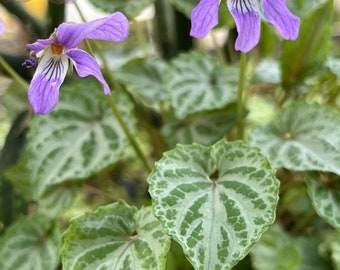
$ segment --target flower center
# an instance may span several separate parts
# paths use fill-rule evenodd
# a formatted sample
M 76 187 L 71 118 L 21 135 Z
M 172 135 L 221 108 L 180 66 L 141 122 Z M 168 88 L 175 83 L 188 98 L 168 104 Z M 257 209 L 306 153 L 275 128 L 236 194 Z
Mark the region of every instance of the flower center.
M 37 65 L 37 61 L 35 57 L 31 56 L 30 57 L 30 58 L 25 60 L 22 64 L 23 67 L 29 68 L 36 67 Z
M 236 9 L 242 13 L 243 14 L 247 13 L 248 12 L 253 11 L 254 7 L 254 4 L 252 0 L 232 0 L 231 2 L 232 7 Z
M 62 52 L 64 46 L 62 45 L 64 44 L 56 43 L 52 43 L 51 45 L 51 49 L 53 54 L 58 54 L 59 56 Z

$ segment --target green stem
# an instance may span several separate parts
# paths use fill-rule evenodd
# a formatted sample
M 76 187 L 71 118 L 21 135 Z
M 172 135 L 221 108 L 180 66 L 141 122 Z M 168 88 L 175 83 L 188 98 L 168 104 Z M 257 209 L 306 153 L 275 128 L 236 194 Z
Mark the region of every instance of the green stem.
M 108 79 L 113 86 L 116 91 L 121 92 L 125 92 L 125 91 L 119 82 L 117 82 L 117 81 L 110 70 L 109 66 L 104 55 L 103 54 L 101 49 L 99 45 L 96 41 L 92 41 L 91 44 L 92 44 L 94 48 L 96 53 L 100 59 L 102 63 L 105 74 Z
M 134 149 L 137 155 L 143 163 L 148 172 L 151 172 L 152 169 L 149 164 L 144 154 L 139 146 L 139 145 L 133 136 L 130 132 L 121 115 L 117 107 L 114 99 L 111 95 L 107 95 L 106 97 L 109 104 L 119 123 L 127 137 Z
M 4 58 L 0 55 L 0 66 L 2 66 L 5 71 L 17 82 L 18 82 L 23 88 L 28 89 L 29 85 L 12 67 L 8 64 Z
M 111 95 L 107 95 L 106 98 L 109 104 L 111 109 L 128 139 L 130 143 L 134 149 L 137 155 L 144 165 L 147 171 L 151 172 L 152 169 L 148 162 L 146 157 L 140 147 L 135 137 L 131 134 L 129 129 L 124 121 L 122 116 L 118 108 L 114 99 Z M 106 60 L 99 46 L 96 41 L 92 41 L 91 43 L 102 62 L 104 71 L 108 78 L 111 84 L 117 91 L 124 92 L 122 87 L 115 79 L 110 70 Z M 83 21 L 86 21 L 79 7 L 75 1 L 75 6 Z M 86 44 L 92 52 L 91 47 L 87 42 Z
M 75 2 L 74 3 L 75 7 L 78 13 L 82 20 L 82 21 L 86 22 L 86 20 L 80 8 L 79 9 L 79 5 Z
M 246 71 L 246 55 L 245 53 L 241 53 L 240 63 L 239 78 L 238 88 L 237 101 L 237 139 L 243 140 L 244 136 L 244 115 L 243 110 L 244 112 L 243 96 L 245 83 Z

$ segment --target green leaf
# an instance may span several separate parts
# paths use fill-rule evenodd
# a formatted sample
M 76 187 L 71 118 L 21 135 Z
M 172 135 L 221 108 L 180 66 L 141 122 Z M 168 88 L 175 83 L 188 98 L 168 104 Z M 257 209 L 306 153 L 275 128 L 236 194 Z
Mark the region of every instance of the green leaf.
M 273 118 L 273 117 L 277 111 L 277 104 L 271 99 L 267 97 L 269 96 L 264 95 L 260 95 L 254 94 L 256 95 L 250 95 L 247 99 L 247 124 L 249 129 L 251 129 L 260 125 L 263 125 L 269 123 Z M 275 86 L 274 87 L 270 90 L 274 90 Z
M 29 175 L 30 173 L 27 167 L 27 159 L 24 155 L 24 157 L 20 159 L 17 163 L 5 172 L 5 177 L 11 182 L 17 193 L 27 201 L 31 200 L 33 197 L 34 192 L 31 181 L 30 182 Z
M 323 2 L 322 0 L 310 0 L 307 2 L 304 0 L 287 0 L 286 2 L 290 10 L 295 14 L 300 17 L 304 17 L 320 6 Z
M 254 79 L 255 81 L 260 82 L 266 82 L 270 83 L 277 84 L 281 82 L 281 72 L 280 68 L 279 63 L 276 59 L 272 58 L 266 58 L 261 61 L 257 66 L 255 70 Z
M 278 226 L 272 226 L 268 231 L 264 233 L 261 239 L 254 247 L 251 253 L 252 257 L 253 266 L 255 270 L 324 270 L 332 269 L 323 256 L 320 256 L 320 247 L 322 244 L 322 240 L 319 235 L 310 235 L 306 237 L 291 236 L 281 228 Z
M 162 79 L 162 75 L 166 67 L 166 63 L 159 59 L 152 59 L 150 58 L 146 59 L 140 58 L 138 59 L 134 59 L 130 61 L 119 69 L 115 71 L 115 77 L 121 82 L 125 84 L 133 90 L 137 95 L 142 97 L 150 102 L 161 101 L 164 99 L 164 93 Z
M 68 182 L 67 184 L 54 186 L 49 189 L 45 192 L 35 201 L 36 203 L 37 212 L 46 216 L 52 219 L 58 217 L 65 208 L 69 207 L 73 201 L 76 189 L 70 184 Z M 5 176 L 10 180 L 14 187 L 16 192 L 27 201 L 31 201 L 34 196 L 34 190 L 29 175 L 29 171 L 27 167 L 27 160 L 26 155 L 13 167 L 6 171 Z
M 280 197 L 280 201 L 284 206 L 286 213 L 289 213 L 291 217 L 293 217 L 298 220 L 302 216 L 306 216 L 313 212 L 313 207 L 310 199 L 306 191 L 306 186 L 304 182 L 300 180 L 296 179 L 292 179 L 290 174 L 286 174 L 288 175 L 280 176 L 288 182 L 293 183 L 286 191 L 282 193 Z
M 238 69 L 222 65 L 216 57 L 202 53 L 192 52 L 190 53 L 182 54 L 171 62 L 164 75 L 164 82 L 166 93 L 174 110 L 176 118 L 183 119 L 189 115 L 200 112 L 211 110 L 220 109 L 236 101 L 238 78 Z
M 19 114 L 28 109 L 27 96 L 27 89 L 25 89 L 22 85 L 15 81 L 13 81 L 6 90 L 5 94 L 0 98 L 2 98 L 2 102 L 6 110 L 11 119 L 15 119 Z M 5 79 L 2 83 L 2 87 L 6 86 L 6 82 Z
M 55 221 L 49 219 L 42 215 L 35 215 L 33 216 L 24 217 L 18 220 L 5 232 L 0 241 L 0 269 L 9 270 L 19 270 L 23 269 L 28 270 L 36 270 L 57 269 L 59 262 L 59 249 L 61 245 L 61 236 L 59 230 L 55 225 Z
M 259 147 L 269 158 L 272 164 L 276 168 L 285 168 L 298 171 L 313 170 L 333 172 L 340 174 L 340 114 L 331 108 L 325 105 L 309 104 L 301 102 L 294 103 L 281 110 L 269 125 L 255 129 L 250 135 L 249 139 L 251 144 Z
M 280 269 L 289 270 L 295 270 L 301 261 L 301 257 L 298 250 L 295 245 L 295 244 L 285 232 L 278 226 L 274 225 L 265 233 L 263 235 L 261 239 L 254 247 L 251 252 L 252 261 L 254 269 L 259 270 L 276 270 Z
M 276 54 L 277 50 L 278 40 L 281 44 L 282 41 L 279 36 L 275 27 L 264 20 L 262 20 L 261 23 L 261 37 L 257 46 L 257 50 L 258 50 L 265 62 L 266 61 L 266 57 L 271 57 L 271 58 Z M 280 69 L 280 63 L 277 58 L 277 64 Z M 274 64 L 273 67 L 275 70 L 276 68 Z M 276 69 L 275 71 L 274 69 L 274 73 L 277 73 Z
M 93 213 L 88 213 L 84 215 L 73 219 L 70 226 L 64 235 L 64 244 L 62 250 L 63 269 L 68 270 L 117 269 L 165 269 L 165 257 L 170 246 L 170 238 L 164 234 L 158 220 L 153 216 L 151 207 L 143 208 L 139 210 L 135 207 L 129 206 L 125 203 L 121 201 L 116 203 L 99 208 Z
M 118 161 L 128 142 L 125 135 L 113 114 L 98 83 L 91 80 L 83 80 L 68 86 L 63 86 L 59 103 L 56 109 L 47 115 L 43 116 L 35 116 L 31 123 L 28 135 L 28 144 L 27 148 L 28 160 L 28 169 L 30 167 L 31 177 L 36 195 L 39 196 L 50 186 L 70 180 L 81 179 L 89 176 Z M 132 129 L 135 122 L 132 112 L 132 104 L 120 96 L 114 96 L 119 109 L 125 122 Z
M 142 11 L 146 8 L 148 7 L 156 1 L 154 0 L 130 0 L 126 1 L 118 0 L 90 0 L 91 3 L 98 8 L 101 9 L 106 12 L 111 13 L 119 11 L 123 13 L 130 19 L 132 19 L 138 15 Z
M 331 39 L 332 29 L 333 0 L 329 0 L 313 12 L 307 17 L 302 19 L 301 22 L 300 30 L 298 39 L 294 41 L 283 41 L 283 51 L 281 60 L 283 79 L 283 84 L 289 87 L 297 82 L 301 82 L 311 71 L 318 71 L 321 65 L 326 59 L 327 52 L 329 48 Z
M 307 175 L 306 182 L 308 193 L 312 201 L 313 206 L 318 215 L 335 228 L 340 229 L 340 192 L 337 186 L 332 188 L 332 185 L 327 185 L 327 180 L 323 181 L 322 177 L 318 178 L 316 174 L 311 173 Z M 335 180 L 339 183 L 339 178 Z
M 274 220 L 276 204 L 278 199 L 278 189 L 279 183 L 275 177 L 275 172 L 265 157 L 258 150 L 240 142 L 227 142 L 222 140 L 209 147 L 198 145 L 179 145 L 174 149 L 165 153 L 163 158 L 157 162 L 154 169 L 148 178 L 149 191 L 153 201 L 154 213 L 160 220 L 166 232 L 181 245 L 188 259 L 196 269 L 229 269 L 240 261 L 250 250 L 253 245 Z
M 70 207 L 74 200 L 75 199 L 76 189 L 70 185 L 61 185 L 59 186 L 54 186 L 48 190 L 41 196 L 37 202 L 38 212 L 43 214 L 51 218 L 57 218 L 66 208 Z
M 334 270 L 340 270 L 340 233 L 337 229 L 337 231 L 327 231 L 326 234 L 323 234 L 323 244 L 322 242 L 320 249 L 319 247 L 320 253 L 325 256 L 329 256 L 330 255 L 333 267 Z
M 171 147 L 175 147 L 177 143 L 185 144 L 189 144 L 194 142 L 205 145 L 211 145 L 219 140 L 232 129 L 235 124 L 235 106 L 231 106 L 230 110 L 219 111 L 209 114 L 205 113 L 197 115 L 191 118 L 182 120 L 178 120 L 173 117 L 166 119 L 165 123 L 163 126 L 162 132 L 167 142 Z
M 311 235 L 307 237 L 291 238 L 296 248 L 298 249 L 301 256 L 301 262 L 299 266 L 295 270 L 327 270 L 332 269 L 330 265 L 325 259 L 320 256 L 320 246 L 322 243 L 319 235 Z

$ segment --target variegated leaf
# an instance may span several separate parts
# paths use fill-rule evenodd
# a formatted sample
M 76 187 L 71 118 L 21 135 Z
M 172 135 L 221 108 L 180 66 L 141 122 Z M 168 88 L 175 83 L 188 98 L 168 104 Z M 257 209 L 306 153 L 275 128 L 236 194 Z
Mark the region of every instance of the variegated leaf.
M 278 181 L 275 177 L 275 172 L 265 157 L 256 149 L 239 142 L 227 142 L 222 140 L 210 147 L 198 145 L 178 145 L 175 149 L 165 153 L 163 158 L 157 162 L 153 171 L 148 178 L 150 186 L 149 191 L 152 198 L 155 215 L 159 218 L 168 234 L 181 244 L 187 257 L 196 269 L 229 269 L 241 260 L 250 250 L 253 245 L 273 221 L 275 216 L 275 209 L 278 198 Z
M 227 67 L 221 64 L 217 58 L 208 54 L 193 52 L 181 55 L 172 61 L 170 65 L 166 70 L 164 76 L 164 86 L 169 100 L 175 112 L 175 116 L 179 119 L 183 119 L 189 115 L 200 112 L 224 108 L 228 105 L 235 102 L 238 82 L 238 69 L 231 67 Z
M 340 174 L 340 114 L 336 111 L 324 105 L 311 104 L 300 102 L 291 104 L 291 105 L 281 110 L 269 125 L 255 129 L 250 135 L 250 143 L 260 148 L 268 157 L 274 167 L 279 168 L 284 167 L 288 169 L 299 171 L 314 170 L 332 172 Z
M 308 192 L 315 210 L 318 214 L 321 217 L 327 222 L 335 228 L 340 229 L 340 192 L 337 185 L 332 187 L 332 184 L 327 185 L 328 179 L 321 179 L 327 177 L 321 177 L 323 176 L 318 177 L 315 173 L 309 173 L 306 179 L 306 183 Z M 333 182 L 339 182 L 339 177 Z
M 92 80 L 83 80 L 68 86 L 63 86 L 60 96 L 60 101 L 55 110 L 45 116 L 35 116 L 31 123 L 28 135 L 27 156 L 27 166 L 30 170 L 30 177 L 37 197 L 41 196 L 50 186 L 70 180 L 82 179 L 91 175 L 118 161 L 128 142 L 126 136 L 115 117 L 98 83 Z M 114 95 L 123 118 L 132 130 L 135 122 L 132 113 L 132 105 L 127 99 Z
M 43 215 L 39 214 L 22 218 L 16 221 L 5 233 L 0 240 L 0 269 L 7 270 L 36 270 L 57 269 L 59 262 L 59 249 L 61 245 L 61 235 L 55 221 L 50 219 Z
M 116 203 L 98 208 L 95 212 L 86 214 L 73 219 L 70 226 L 64 235 L 64 242 L 62 253 L 63 269 L 68 270 L 74 270 L 113 269 L 117 270 L 136 269 L 145 270 L 143 269 L 161 270 L 165 268 L 165 257 L 168 251 L 170 244 L 170 238 L 164 234 L 159 222 L 154 216 L 150 207 L 138 209 L 121 201 Z

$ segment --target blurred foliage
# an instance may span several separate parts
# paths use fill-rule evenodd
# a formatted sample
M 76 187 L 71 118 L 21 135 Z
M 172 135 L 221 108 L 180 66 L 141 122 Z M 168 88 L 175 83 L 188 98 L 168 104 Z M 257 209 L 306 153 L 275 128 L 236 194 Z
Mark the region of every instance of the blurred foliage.
M 60 100 L 54 111 L 45 116 L 33 115 L 28 103 L 26 90 L 1 64 L 0 89 L 0 142 L 3 146 L 0 157 L 0 269 L 124 269 L 148 269 L 187 270 L 191 269 L 318 270 L 340 269 L 340 191 L 340 100 L 339 1 L 303 0 L 287 0 L 287 5 L 301 20 L 299 38 L 294 41 L 283 41 L 270 23 L 261 22 L 261 42 L 248 55 L 243 111 L 245 135 L 243 142 L 235 142 L 239 120 L 236 112 L 239 105 L 240 54 L 234 51 L 235 25 L 224 2 L 219 6 L 219 25 L 203 40 L 194 40 L 189 36 L 190 12 L 199 0 L 107 0 L 75 1 L 23 1 L 5 0 L 1 3 L 0 16 L 8 27 L 0 39 L 0 55 L 29 84 L 35 70 L 25 70 L 20 63 L 30 55 L 24 44 L 46 37 L 64 20 L 78 20 L 67 13 L 71 10 L 81 17 L 96 12 L 103 14 L 121 11 L 129 18 L 131 29 L 129 39 L 122 43 L 113 44 L 106 42 L 81 44 L 85 48 L 91 48 L 101 64 L 121 119 L 113 112 L 98 83 L 91 78 L 76 78 L 70 72 L 60 90 Z M 136 152 L 136 144 L 142 153 Z

